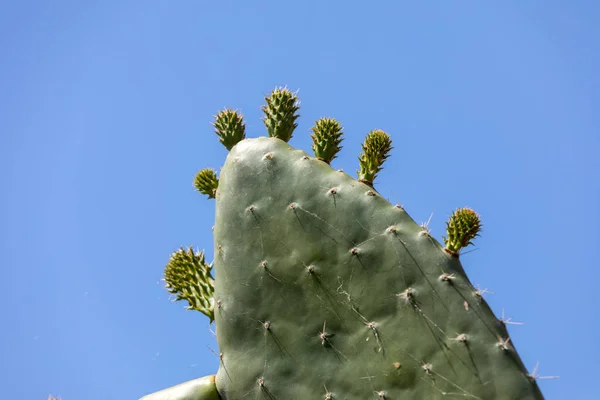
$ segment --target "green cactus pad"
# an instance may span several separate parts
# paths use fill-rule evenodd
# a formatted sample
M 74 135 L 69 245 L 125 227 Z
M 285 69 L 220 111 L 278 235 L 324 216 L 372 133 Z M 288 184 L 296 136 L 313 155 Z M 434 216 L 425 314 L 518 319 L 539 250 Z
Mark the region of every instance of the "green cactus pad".
M 503 325 L 468 279 L 458 259 L 452 256 L 401 208 L 392 205 L 371 188 L 275 138 L 259 138 L 243 140 L 230 152 L 221 173 L 216 207 L 215 244 L 215 316 L 217 337 L 221 358 L 216 384 L 222 399 L 276 399 L 295 400 L 318 399 L 543 399 L 536 382 L 530 378 Z
M 194 185 L 197 190 L 201 193 L 207 195 L 209 199 L 215 198 L 218 185 L 218 179 L 216 173 L 213 169 L 206 168 L 202 170 L 197 173 L 194 179 Z
M 268 136 L 278 138 L 286 142 L 290 140 L 297 125 L 296 120 L 299 116 L 296 112 L 300 109 L 297 95 L 286 88 L 277 88 L 270 93 L 265 99 L 266 105 L 261 108 L 264 113 L 263 121 L 267 129 Z
M 215 121 L 213 125 L 215 128 L 215 132 L 219 137 L 222 144 L 229 150 L 237 143 L 245 138 L 245 124 L 243 121 L 243 116 L 235 110 L 230 109 L 226 109 L 219 112 L 215 117 Z
M 321 118 L 315 122 L 315 126 L 311 128 L 312 133 L 311 137 L 313 141 L 312 148 L 317 158 L 329 164 L 336 156 L 337 154 L 342 148 L 340 144 L 342 140 L 343 133 L 341 124 L 336 120 L 332 118 Z
M 168 263 L 165 268 L 164 277 L 167 290 L 176 296 L 176 301 L 185 300 L 189 305 L 188 309 L 200 311 L 209 317 L 211 324 L 214 319 L 214 280 L 211 275 L 212 265 L 205 262 L 205 258 L 204 251 L 196 252 L 190 246 L 187 250 L 181 248 L 172 254 Z
M 360 165 L 360 169 L 358 172 L 358 180 L 372 186 L 375 178 L 379 171 L 382 170 L 382 165 L 389 155 L 389 153 L 392 149 L 392 142 L 388 134 L 381 130 L 374 130 L 369 133 L 362 145 L 362 152 L 359 158 Z
M 481 228 L 481 221 L 479 215 L 473 210 L 469 208 L 459 208 L 453 212 L 453 213 L 446 224 L 447 228 L 447 237 L 444 237 L 444 241 L 446 245 L 446 249 L 453 254 L 458 255 L 458 252 L 463 248 L 473 244 L 472 240 L 479 235 Z
M 210 375 L 183 383 L 167 389 L 144 396 L 139 400 L 221 400 L 216 388 L 215 381 L 215 375 Z

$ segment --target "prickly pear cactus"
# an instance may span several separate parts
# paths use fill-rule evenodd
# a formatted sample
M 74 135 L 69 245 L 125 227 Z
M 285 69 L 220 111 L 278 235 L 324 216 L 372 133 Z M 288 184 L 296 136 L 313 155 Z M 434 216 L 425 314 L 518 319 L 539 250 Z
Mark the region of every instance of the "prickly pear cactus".
M 224 400 L 245 398 L 298 400 L 313 399 L 543 399 L 534 377 L 529 375 L 511 342 L 504 323 L 495 316 L 478 290 L 473 287 L 460 263 L 460 250 L 473 242 L 482 227 L 478 214 L 466 208 L 456 210 L 448 221 L 444 247 L 424 227 L 415 223 L 402 207 L 392 205 L 377 192 L 372 183 L 392 149 L 390 136 L 378 129 L 367 134 L 359 160 L 358 180 L 328 165 L 340 148 L 342 133 L 340 124 L 331 119 L 317 121 L 312 131 L 316 158 L 285 143 L 292 135 L 298 108 L 294 93 L 278 88 L 264 107 L 270 137 L 239 139 L 232 147 L 218 179 L 207 179 L 205 194 L 216 196 L 216 220 L 214 229 L 215 281 L 203 258 L 181 249 L 166 268 L 166 282 L 172 292 L 182 288 L 178 297 L 215 320 L 221 362 L 211 392 Z M 205 397 L 147 397 L 154 399 L 210 399 Z M 214 283 L 214 291 L 196 289 Z M 188 269 L 181 266 L 188 259 Z M 182 282 L 197 279 L 203 282 Z

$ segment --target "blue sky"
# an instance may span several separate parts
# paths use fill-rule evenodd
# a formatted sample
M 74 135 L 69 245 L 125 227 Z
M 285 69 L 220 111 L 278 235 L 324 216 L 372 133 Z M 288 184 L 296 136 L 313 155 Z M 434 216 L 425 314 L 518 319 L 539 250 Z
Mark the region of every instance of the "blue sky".
M 205 248 L 211 260 L 214 204 L 192 190 L 194 173 L 204 167 L 219 168 L 227 155 L 209 126 L 213 115 L 224 106 L 238 108 L 245 114 L 248 136 L 266 135 L 259 114 L 264 95 L 279 84 L 299 91 L 303 108 L 292 146 L 310 150 L 309 128 L 319 116 L 333 116 L 344 124 L 346 136 L 342 155 L 332 165 L 355 172 L 360 143 L 369 129 L 384 129 L 394 138 L 395 148 L 376 186 L 393 203 L 401 203 L 418 223 L 431 219 L 432 234 L 442 236 L 446 217 L 458 206 L 471 206 L 481 213 L 485 229 L 474 250 L 462 258 L 472 282 L 493 291 L 487 298 L 495 312 L 525 323 L 509 329 L 516 347 L 530 370 L 540 361 L 539 375 L 560 375 L 560 379 L 539 381 L 547 399 L 600 399 L 597 383 L 600 325 L 596 285 L 599 233 L 600 71 L 600 5 L 592 1 L 302 1 L 110 1 L 0 1 L 0 249 L 3 284 L 1 308 L 3 328 L 0 332 L 0 373 L 4 397 L 15 399 L 45 399 L 51 393 L 66 400 L 135 399 L 147 393 L 217 371 L 217 346 L 206 317 L 169 300 L 160 278 L 170 252 L 184 244 Z

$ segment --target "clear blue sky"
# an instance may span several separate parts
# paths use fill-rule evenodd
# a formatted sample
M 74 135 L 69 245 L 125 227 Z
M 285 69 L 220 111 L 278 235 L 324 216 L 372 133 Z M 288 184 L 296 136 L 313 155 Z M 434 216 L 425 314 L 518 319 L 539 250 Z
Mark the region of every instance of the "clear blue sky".
M 560 375 L 560 379 L 539 381 L 547 399 L 600 399 L 597 387 L 600 331 L 598 281 L 600 134 L 600 4 L 593 1 L 292 1 L 21 0 L 0 2 L 0 241 L 2 288 L 0 344 L 0 378 L 3 396 L 10 399 L 45 399 L 50 393 L 68 400 L 125 400 L 217 371 L 216 344 L 207 319 L 201 313 L 184 311 L 185 304 L 170 302 L 160 277 L 171 250 L 190 244 L 206 249 L 211 260 L 214 204 L 193 191 L 192 178 L 203 167 L 219 168 L 227 155 L 209 126 L 213 115 L 224 106 L 242 109 L 250 137 L 265 135 L 259 112 L 265 95 L 278 84 L 298 89 L 302 104 L 300 124 L 291 145 L 310 150 L 309 128 L 319 116 L 334 116 L 344 124 L 346 135 L 343 152 L 333 165 L 354 173 L 363 136 L 373 127 L 390 132 L 396 146 L 377 182 L 377 189 L 393 203 L 402 203 L 418 223 L 431 219 L 432 234 L 441 237 L 446 217 L 458 206 L 471 206 L 481 213 L 485 228 L 475 250 L 462 258 L 472 282 L 495 292 L 487 297 L 495 312 L 525 323 L 508 329 L 518 350 L 530 370 L 540 361 L 539 375 Z

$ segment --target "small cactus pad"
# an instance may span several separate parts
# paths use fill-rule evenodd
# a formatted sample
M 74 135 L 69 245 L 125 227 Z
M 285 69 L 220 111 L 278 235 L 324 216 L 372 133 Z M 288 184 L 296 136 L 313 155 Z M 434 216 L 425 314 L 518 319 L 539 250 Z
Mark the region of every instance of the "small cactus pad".
M 341 149 L 340 143 L 341 143 L 343 134 L 341 124 L 336 120 L 332 118 L 321 118 L 315 122 L 315 126 L 311 128 L 312 133 L 311 137 L 313 141 L 312 148 L 317 158 L 329 164 L 336 156 Z
M 207 195 L 209 199 L 215 198 L 218 185 L 218 179 L 216 173 L 213 169 L 207 168 L 202 170 L 197 173 L 194 179 L 194 185 L 197 190 L 201 193 Z
M 182 383 L 173 387 L 166 389 L 144 396 L 139 400 L 222 400 L 217 391 L 215 383 L 215 375 L 210 375 Z
M 358 180 L 371 186 L 373 186 L 373 182 L 377 174 L 382 168 L 384 162 L 392 149 L 392 141 L 388 134 L 381 130 L 374 130 L 369 133 L 362 145 L 362 152 L 359 157 L 360 169 L 358 172 Z
M 286 88 L 277 88 L 270 93 L 265 99 L 267 104 L 262 107 L 264 114 L 263 121 L 267 129 L 268 136 L 278 138 L 286 142 L 290 140 L 297 125 L 296 120 L 299 116 L 296 112 L 300 109 L 297 95 Z
M 290 400 L 323 399 L 511 399 L 530 400 L 543 398 L 535 381 L 530 378 L 504 327 L 468 279 L 458 258 L 452 256 L 401 208 L 393 206 L 370 187 L 290 146 L 280 139 L 263 137 L 241 141 L 229 154 L 220 176 L 219 195 L 216 201 L 215 246 L 215 315 L 217 339 L 221 358 L 216 383 L 221 399 L 280 399 Z M 390 148 L 390 139 L 382 133 L 374 133 L 366 142 L 365 179 L 371 182 Z
M 475 237 L 479 236 L 479 232 L 481 231 L 481 221 L 479 216 L 476 212 L 469 208 L 460 208 L 455 210 L 446 224 L 447 228 L 447 237 L 444 237 L 444 241 L 446 245 L 446 249 L 450 252 L 456 254 L 463 248 L 473 244 L 472 241 Z
M 213 124 L 216 133 L 219 137 L 220 142 L 229 150 L 237 143 L 245 138 L 245 124 L 243 121 L 243 116 L 235 110 L 230 109 L 226 109 L 219 112 L 215 117 L 215 121 Z
M 165 268 L 164 275 L 167 290 L 171 293 L 176 295 L 176 301 L 182 300 L 186 300 L 189 305 L 188 309 L 200 311 L 209 317 L 211 322 L 214 320 L 214 300 L 213 296 L 215 283 L 211 275 L 212 265 L 205 262 L 205 256 L 203 251 L 195 253 L 191 247 L 186 250 L 182 248 L 172 254 L 168 263 Z

